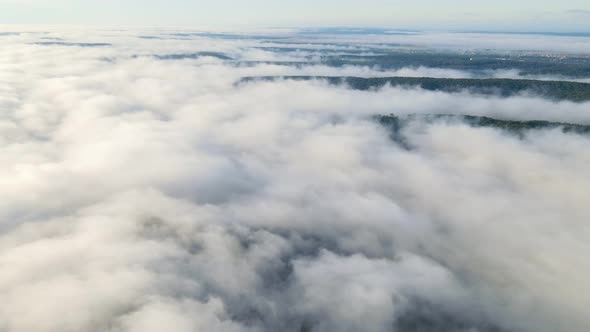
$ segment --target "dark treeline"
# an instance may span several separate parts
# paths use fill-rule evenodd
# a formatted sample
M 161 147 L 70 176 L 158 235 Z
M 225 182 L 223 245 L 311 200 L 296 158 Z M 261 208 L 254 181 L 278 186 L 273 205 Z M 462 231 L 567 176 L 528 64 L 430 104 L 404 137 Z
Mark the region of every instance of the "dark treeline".
M 279 53 L 304 52 L 310 52 L 309 56 L 305 57 L 309 64 L 320 64 L 332 67 L 353 66 L 363 66 L 378 67 L 384 70 L 394 70 L 409 67 L 428 67 L 461 70 L 477 73 L 492 70 L 516 70 L 524 77 L 531 75 L 548 75 L 578 78 L 590 78 L 590 57 L 581 55 L 563 54 L 544 54 L 509 52 L 502 53 L 481 51 L 473 52 L 459 52 L 416 49 L 409 45 L 397 44 L 367 45 L 361 48 L 357 45 L 340 44 L 288 43 L 281 44 L 273 41 L 274 47 L 261 47 L 265 50 Z M 323 46 L 337 46 L 337 49 L 322 47 Z M 406 46 L 408 50 L 394 49 Z
M 422 66 L 472 71 L 510 69 L 516 69 L 523 75 L 557 75 L 571 77 L 590 77 L 590 59 L 586 57 L 572 56 L 564 56 L 518 55 L 487 54 L 483 53 L 472 54 L 468 53 L 441 53 L 419 52 L 393 52 L 388 54 L 376 55 L 364 55 L 326 56 L 322 57 L 321 61 L 331 66 L 337 67 L 347 65 L 364 65 L 377 66 L 383 69 L 397 69 L 405 67 L 413 67 Z
M 372 78 L 346 77 L 289 76 L 284 77 L 250 77 L 242 79 L 242 81 L 287 79 L 292 80 L 322 80 L 334 85 L 346 85 L 355 90 L 363 90 L 378 89 L 386 86 L 419 87 L 425 90 L 449 92 L 458 92 L 466 90 L 472 93 L 488 95 L 498 95 L 507 97 L 525 93 L 529 93 L 557 100 L 567 100 L 577 102 L 590 101 L 590 84 L 566 81 L 553 81 L 510 79 L 461 79 L 439 78 L 395 77 Z
M 529 121 L 503 120 L 482 116 L 440 114 L 415 114 L 400 116 L 391 114 L 389 115 L 379 115 L 375 116 L 375 120 L 390 130 L 390 137 L 405 148 L 410 149 L 411 145 L 404 135 L 403 130 L 408 124 L 417 122 L 426 123 L 438 123 L 442 122 L 457 123 L 463 123 L 476 128 L 492 128 L 502 130 L 515 135 L 521 138 L 528 132 L 532 130 L 560 130 L 564 133 L 573 133 L 583 135 L 590 135 L 590 125 L 575 124 L 567 123 L 535 120 Z
M 482 116 L 463 115 L 441 114 L 414 114 L 403 116 L 391 115 L 379 115 L 376 119 L 382 124 L 394 127 L 401 128 L 403 123 L 410 121 L 414 121 L 418 120 L 426 122 L 447 121 L 455 121 L 462 122 L 474 127 L 487 127 L 505 130 L 516 133 L 521 133 L 527 130 L 550 129 L 554 129 L 559 128 L 565 133 L 590 134 L 590 125 L 578 124 L 537 120 L 523 121 L 498 119 Z

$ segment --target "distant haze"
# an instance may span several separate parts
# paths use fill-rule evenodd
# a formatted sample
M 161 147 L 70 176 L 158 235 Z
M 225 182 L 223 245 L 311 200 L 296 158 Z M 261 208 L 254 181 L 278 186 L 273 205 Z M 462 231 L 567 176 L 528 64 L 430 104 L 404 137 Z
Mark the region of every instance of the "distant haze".
M 182 25 L 189 26 L 261 26 L 288 26 L 301 25 L 324 26 L 382 26 L 417 29 L 440 29 L 463 30 L 478 29 L 498 31 L 589 31 L 590 6 L 587 0 L 552 1 L 545 0 L 537 1 L 530 0 L 514 1 L 503 0 L 495 1 L 478 1 L 456 0 L 449 1 L 419 0 L 414 1 L 380 0 L 352 1 L 321 0 L 317 1 L 303 0 L 268 1 L 260 0 L 243 1 L 229 0 L 208 1 L 164 0 L 93 1 L 87 0 L 0 0 L 0 23 L 37 24 L 155 25 L 160 26 Z

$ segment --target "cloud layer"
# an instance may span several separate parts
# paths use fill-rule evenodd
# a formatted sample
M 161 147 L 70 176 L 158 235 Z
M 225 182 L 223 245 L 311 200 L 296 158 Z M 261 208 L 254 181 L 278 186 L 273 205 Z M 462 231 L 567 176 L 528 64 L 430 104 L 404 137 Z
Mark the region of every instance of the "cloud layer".
M 317 81 L 284 81 L 235 84 L 240 77 L 257 75 L 351 73 L 379 74 L 378 69 L 361 67 L 334 69 L 268 65 L 238 66 L 213 57 L 171 61 L 136 54 L 176 54 L 188 51 L 227 52 L 256 60 L 283 55 L 251 49 L 246 41 L 201 39 L 158 42 L 137 38 L 126 32 L 108 32 L 68 40 L 74 43 L 112 43 L 112 47 L 93 47 L 31 44 L 40 36 L 22 35 L 0 37 L 5 50 L 0 56 L 0 250 L 0 332 L 109 331 L 113 332 L 190 331 L 587 331 L 590 290 L 588 286 L 590 242 L 588 194 L 590 187 L 590 138 L 554 130 L 533 131 L 521 138 L 493 129 L 474 128 L 460 122 L 411 123 L 403 132 L 414 148 L 409 151 L 391 141 L 388 130 L 371 119 L 374 114 L 468 114 L 510 119 L 533 119 L 590 124 L 589 104 L 549 101 L 537 96 L 489 97 L 395 88 L 359 92 Z M 452 77 L 456 73 L 426 68 L 401 71 L 424 70 Z M 51 37 L 68 39 L 68 35 L 55 32 Z

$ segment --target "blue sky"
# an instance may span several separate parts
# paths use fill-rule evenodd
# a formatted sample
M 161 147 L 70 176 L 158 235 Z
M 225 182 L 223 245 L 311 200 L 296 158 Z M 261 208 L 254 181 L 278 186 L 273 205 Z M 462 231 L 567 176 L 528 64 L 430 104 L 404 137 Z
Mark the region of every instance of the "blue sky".
M 275 1 L 267 0 L 219 0 L 213 1 L 161 0 L 0 0 L 0 23 L 41 24 L 143 25 L 150 26 L 358 26 L 379 26 L 426 29 L 553 31 L 590 31 L 590 0 L 549 1 L 545 0 L 506 0 L 484 1 L 462 0 L 419 0 L 407 1 L 385 0 L 290 0 Z

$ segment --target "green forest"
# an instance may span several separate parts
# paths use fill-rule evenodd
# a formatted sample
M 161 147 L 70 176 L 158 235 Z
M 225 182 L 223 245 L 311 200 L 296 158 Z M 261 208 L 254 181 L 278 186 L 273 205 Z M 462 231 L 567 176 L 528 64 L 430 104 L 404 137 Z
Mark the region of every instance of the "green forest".
M 386 86 L 417 87 L 431 91 L 456 92 L 467 91 L 471 93 L 487 95 L 497 95 L 508 97 L 528 93 L 556 100 L 565 100 L 577 102 L 590 101 L 590 83 L 585 83 L 565 81 L 550 81 L 515 79 L 461 79 L 439 78 L 394 77 L 372 78 L 348 77 L 291 76 L 284 77 L 251 77 L 242 79 L 242 81 L 287 79 L 292 80 L 322 80 L 334 85 L 346 85 L 355 90 L 369 90 L 382 88 Z

